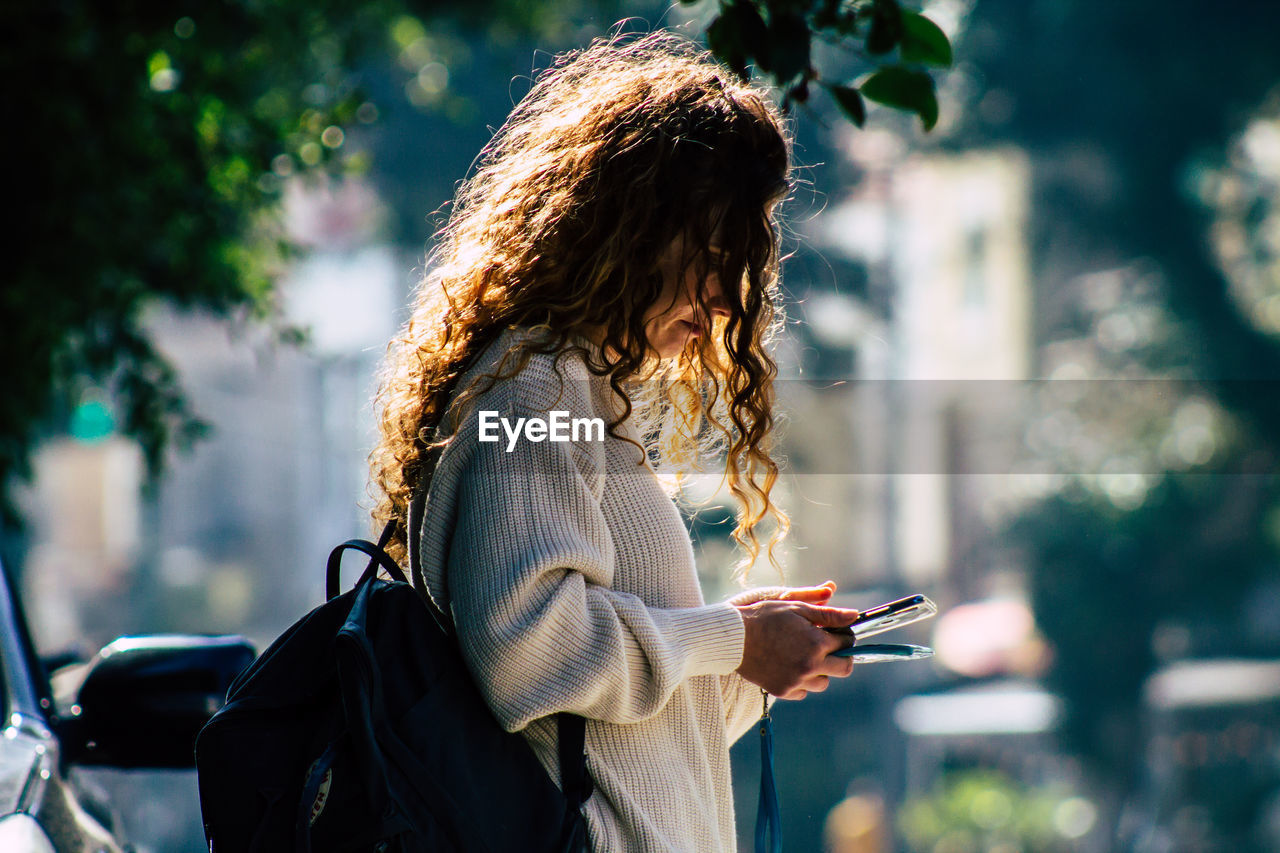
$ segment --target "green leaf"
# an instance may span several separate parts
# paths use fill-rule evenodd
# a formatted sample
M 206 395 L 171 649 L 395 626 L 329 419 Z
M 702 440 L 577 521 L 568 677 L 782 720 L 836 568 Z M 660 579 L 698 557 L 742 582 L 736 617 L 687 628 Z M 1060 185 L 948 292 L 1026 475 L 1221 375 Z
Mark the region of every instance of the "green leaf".
M 153 76 L 158 73 L 165 70 L 169 70 L 172 66 L 171 60 L 167 53 L 163 51 L 157 51 L 149 57 L 147 65 L 148 77 Z
M 862 96 L 856 88 L 831 84 L 828 88 L 833 98 L 844 113 L 856 126 L 861 128 L 865 121 L 865 104 Z
M 734 20 L 739 30 L 741 43 L 747 56 L 762 60 L 770 55 L 771 41 L 765 22 L 756 6 L 749 2 L 740 2 L 734 6 Z
M 789 112 L 793 103 L 804 103 L 808 101 L 809 95 L 809 82 L 807 78 L 801 77 L 798 83 L 793 84 L 786 88 L 781 104 L 783 112 Z
M 949 68 L 953 62 L 952 47 L 945 33 L 932 21 L 920 14 L 908 11 L 902 13 L 903 34 L 901 42 L 901 56 L 904 61 L 913 62 Z
M 770 41 L 765 24 L 758 10 L 749 2 L 739 2 L 724 7 L 708 28 L 707 33 L 708 45 L 713 53 L 725 62 L 741 76 L 745 77 L 747 59 L 754 59 L 761 68 L 767 70 L 768 64 Z
M 889 52 L 901 41 L 903 34 L 903 13 L 895 0 L 875 0 L 871 13 L 871 26 L 866 39 L 866 50 L 873 55 L 881 55 Z
M 711 52 L 724 62 L 741 77 L 746 77 L 746 56 L 741 41 L 739 30 L 725 11 L 712 21 L 706 32 L 707 42 Z
M 804 19 L 798 15 L 786 14 L 779 14 L 771 18 L 767 33 L 769 45 L 767 68 L 762 62 L 762 67 L 771 72 L 779 83 L 785 84 L 807 73 L 810 67 L 811 33 Z
M 914 112 L 920 116 L 925 130 L 930 130 L 935 126 L 938 116 L 938 106 L 932 78 L 927 73 L 896 66 L 890 66 L 875 73 L 859 86 L 862 96 L 878 103 L 898 109 Z

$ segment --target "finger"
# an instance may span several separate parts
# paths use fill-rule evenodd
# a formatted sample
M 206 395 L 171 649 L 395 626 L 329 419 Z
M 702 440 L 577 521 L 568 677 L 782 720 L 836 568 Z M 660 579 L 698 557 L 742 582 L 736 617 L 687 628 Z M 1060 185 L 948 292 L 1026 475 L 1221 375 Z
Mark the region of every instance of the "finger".
M 779 600 L 796 601 L 805 602 L 820 605 L 826 604 L 830 599 L 831 593 L 825 589 L 809 588 L 801 590 L 791 590 L 779 596 Z
M 849 648 L 855 644 L 856 638 L 853 632 L 847 628 L 821 628 L 820 645 L 824 655 L 832 655 L 842 649 Z
M 854 622 L 860 614 L 857 610 L 846 608 L 813 605 L 805 602 L 796 602 L 795 605 L 804 616 L 815 626 L 840 628 L 848 626 Z
M 829 685 L 829 677 L 826 675 L 814 675 L 804 680 L 801 685 L 804 692 L 809 693 L 817 693 L 824 692 Z
M 823 629 L 820 633 L 819 644 L 824 658 L 830 658 L 843 649 L 851 648 L 857 640 L 851 632 L 843 632 L 839 629 Z
M 729 599 L 729 603 L 738 606 L 747 606 L 762 601 L 782 598 L 790 588 L 782 586 L 773 586 L 749 589 L 738 594 Z
M 835 592 L 835 585 L 833 581 L 828 581 L 818 586 L 793 588 L 787 590 L 778 597 L 783 600 L 800 601 L 818 604 L 825 604 Z
M 851 658 L 832 655 L 827 655 L 817 669 L 816 673 L 836 678 L 844 678 L 852 674 L 856 662 Z

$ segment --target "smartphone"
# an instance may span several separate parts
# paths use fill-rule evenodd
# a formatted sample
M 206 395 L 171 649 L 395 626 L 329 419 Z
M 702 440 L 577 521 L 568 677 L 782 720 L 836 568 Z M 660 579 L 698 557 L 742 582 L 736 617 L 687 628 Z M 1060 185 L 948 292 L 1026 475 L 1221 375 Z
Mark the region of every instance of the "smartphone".
M 862 613 L 856 621 L 849 626 L 858 642 L 877 634 L 934 616 L 937 612 L 937 606 L 928 598 L 921 594 L 915 594 L 895 601 L 880 605 Z
M 855 663 L 867 663 L 922 659 L 931 657 L 934 653 L 932 648 L 910 644 L 867 644 L 853 646 L 833 652 L 835 656 L 852 658 Z

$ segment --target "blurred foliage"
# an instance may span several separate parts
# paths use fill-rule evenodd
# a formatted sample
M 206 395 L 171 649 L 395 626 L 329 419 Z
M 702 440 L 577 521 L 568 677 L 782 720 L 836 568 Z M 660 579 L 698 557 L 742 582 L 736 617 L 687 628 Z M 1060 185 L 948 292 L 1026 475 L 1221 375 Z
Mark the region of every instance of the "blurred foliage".
M 926 131 L 937 123 L 938 105 L 930 68 L 948 68 L 953 62 L 950 40 L 934 22 L 917 12 L 903 9 L 897 0 L 723 0 L 719 13 L 706 31 L 710 48 L 743 75 L 750 65 L 769 76 L 782 91 L 784 106 L 808 101 L 812 85 L 826 89 L 847 118 L 861 128 L 866 116 L 864 98 L 918 115 Z M 853 55 L 865 75 L 858 83 L 844 78 L 845 68 L 825 70 L 816 58 L 815 44 L 834 44 Z
M 1215 166 L 1199 164 L 1188 175 L 1192 191 L 1212 217 L 1209 234 L 1213 250 L 1230 284 L 1230 294 L 1256 326 L 1273 334 L 1280 334 L 1280 89 L 1280 85 L 1272 93 L 1263 109 L 1256 114 L 1232 145 L 1225 161 Z
M 1046 681 L 1051 688 L 1068 699 L 1065 733 L 1070 748 L 1093 759 L 1094 769 L 1123 786 L 1132 784 L 1141 766 L 1141 691 L 1144 682 L 1162 659 L 1265 654 L 1268 644 L 1264 638 L 1251 639 L 1241 631 L 1242 603 L 1276 569 L 1280 538 L 1275 507 L 1280 506 L 1280 483 L 1270 476 L 1179 473 L 1160 478 L 1137 508 L 1119 508 L 1076 487 L 1053 497 L 1021 516 L 1011 527 L 1011 541 L 1026 549 L 1037 622 L 1055 646 L 1055 661 Z
M 8 387 L 0 400 L 0 509 L 15 522 L 9 491 L 16 477 L 30 476 L 30 451 L 43 433 L 66 431 L 80 403 L 107 395 L 122 433 L 140 442 L 153 475 L 161 469 L 170 444 L 187 445 L 206 429 L 189 406 L 173 367 L 147 335 L 147 312 L 162 304 L 210 312 L 240 323 L 273 322 L 281 339 L 300 340 L 304 332 L 280 325 L 273 282 L 294 253 L 280 219 L 281 188 L 286 179 L 344 175 L 368 167 L 367 157 L 349 142 L 351 128 L 376 121 L 382 106 L 369 101 L 361 87 L 360 64 L 377 55 L 396 56 L 406 75 L 405 96 L 416 108 L 448 107 L 448 69 L 437 57 L 450 32 L 486 31 L 499 40 L 524 31 L 564 44 L 587 9 L 612 17 L 623 0 L 490 0 L 458 6 L 433 0 L 382 0 L 353 4 L 323 0 L 224 0 L 215 4 L 73 1 L 5 4 L 0 19 L 5 42 L 0 63 L 15 129 L 10 131 L 10 167 L 29 191 L 16 197 L 15 264 L 0 297 L 6 328 L 0 355 L 10 367 Z M 951 47 L 934 25 L 890 0 L 823 3 L 810 10 L 792 1 L 723 2 L 709 34 L 713 47 L 743 73 L 749 63 L 781 83 L 789 101 L 803 100 L 810 81 L 826 84 L 808 62 L 811 38 L 833 38 L 893 64 L 864 84 L 863 94 L 919 113 L 928 125 L 936 113 L 932 84 L 919 66 L 949 64 Z M 862 124 L 861 94 L 832 85 L 848 112 Z
M 1189 657 L 1275 654 L 1278 637 L 1259 628 L 1258 607 L 1266 607 L 1280 564 L 1280 488 L 1274 475 L 1280 454 L 1280 325 L 1270 321 L 1277 308 L 1275 190 L 1280 160 L 1274 121 L 1280 73 L 1275 46 L 1280 7 L 1241 0 L 1224 3 L 1209 14 L 1189 0 L 1051 3 L 975 0 L 961 49 L 974 100 L 948 144 L 964 147 L 1011 143 L 1028 150 L 1034 163 L 1031 246 L 1036 256 L 1039 337 L 1059 345 L 1081 342 L 1098 357 L 1069 359 L 1089 377 L 1158 397 L 1145 409 L 1133 398 L 1089 421 L 1056 419 L 1063 446 L 1109 445 L 1113 476 L 1067 477 L 1068 487 L 1027 509 L 1010 529 L 1024 559 L 1038 622 L 1056 651 L 1048 682 L 1068 701 L 1067 738 L 1121 803 L 1141 781 L 1142 683 L 1162 662 Z M 1054 313 L 1054 307 L 1093 302 L 1102 291 L 1104 310 Z M 1106 466 L 1086 460 L 1063 470 L 1106 474 Z M 1144 295 L 1105 291 L 1140 280 Z M 1152 376 L 1192 381 L 1151 383 L 1125 381 Z M 1054 292 L 1084 282 L 1083 292 Z M 1147 420 L 1120 420 L 1145 410 Z
M 972 769 L 949 772 L 940 778 L 931 794 L 909 799 L 899 811 L 898 825 L 909 850 L 915 853 L 986 853 L 990 851 L 1022 851 L 1040 853 L 1057 853 L 1076 849 L 1075 838 L 1091 828 L 1094 806 L 1060 788 L 1026 786 L 995 770 Z
M 1037 158 L 1036 203 L 1045 212 L 1034 225 L 1033 244 L 1045 252 L 1064 246 L 1081 266 L 1099 268 L 1145 258 L 1159 265 L 1163 302 L 1181 328 L 1180 349 L 1165 363 L 1207 380 L 1280 378 L 1280 336 L 1260 325 L 1237 301 L 1209 234 L 1216 214 L 1196 191 L 1207 172 L 1231 166 L 1230 148 L 1280 85 L 1274 35 L 1280 25 L 1280 7 L 1234 0 L 1209 16 L 1190 0 L 1112 4 L 1103 0 L 1082 0 L 1067 4 L 1030 4 L 1016 0 L 976 0 L 970 16 L 972 34 L 964 46 L 969 77 L 981 83 L 982 102 L 964 113 L 966 128 L 952 140 L 960 146 L 1008 142 L 1027 148 Z M 1224 383 L 1217 388 L 1219 400 L 1254 428 L 1254 440 L 1270 442 L 1280 435 L 1280 394 L 1259 394 L 1249 385 Z
M 160 300 L 187 309 L 204 309 L 245 321 L 274 316 L 273 280 L 289 253 L 278 214 L 281 178 L 295 172 L 341 171 L 352 164 L 343 151 L 341 128 L 357 120 L 363 102 L 352 67 L 360 52 L 383 42 L 388 22 L 401 10 L 389 3 L 223 3 L 218 5 L 74 2 L 53 4 L 6 4 L 0 22 L 6 37 L 3 72 L 20 130 L 11 134 L 10 166 L 34 193 L 22 201 L 16 227 L 16 265 L 3 289 L 4 356 L 12 371 L 0 408 L 0 477 L 28 473 L 30 447 L 42 429 L 64 429 L 83 397 L 108 390 L 122 431 L 139 441 L 155 471 L 170 440 L 187 443 L 204 429 L 188 406 L 173 368 L 148 339 L 145 313 Z

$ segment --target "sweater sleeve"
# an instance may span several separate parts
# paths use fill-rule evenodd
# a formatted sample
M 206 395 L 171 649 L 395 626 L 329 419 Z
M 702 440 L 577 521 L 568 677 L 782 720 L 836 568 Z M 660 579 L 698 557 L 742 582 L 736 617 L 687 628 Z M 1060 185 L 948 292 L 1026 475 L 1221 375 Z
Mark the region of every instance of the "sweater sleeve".
M 520 730 L 533 720 L 562 710 L 614 723 L 638 722 L 659 713 L 683 680 L 700 675 L 729 675 L 741 662 L 744 630 L 740 614 L 730 603 L 671 609 L 649 607 L 639 597 L 611 589 L 614 564 L 614 543 L 598 499 L 604 460 L 588 446 L 571 442 L 521 440 L 476 443 L 465 466 L 459 490 L 456 520 L 447 565 L 450 604 L 463 655 L 500 723 L 510 731 Z M 507 411 L 509 416 L 538 414 Z
M 726 721 L 726 733 L 730 744 L 734 743 L 744 734 L 749 731 L 762 715 L 765 698 L 760 687 L 735 672 L 721 677 L 721 689 L 724 702 Z M 766 698 L 771 708 L 776 698 L 770 695 Z

